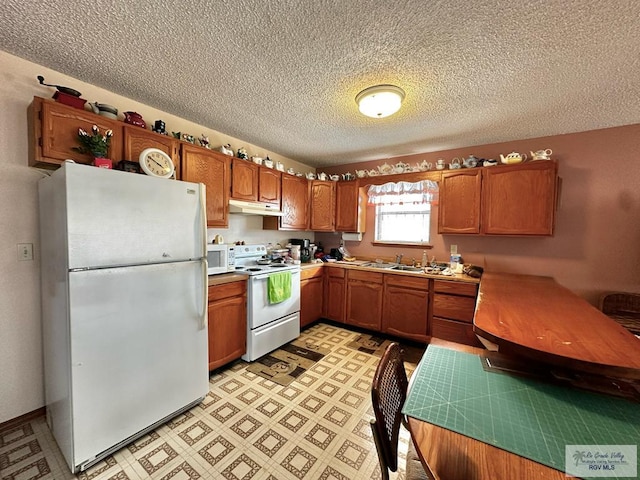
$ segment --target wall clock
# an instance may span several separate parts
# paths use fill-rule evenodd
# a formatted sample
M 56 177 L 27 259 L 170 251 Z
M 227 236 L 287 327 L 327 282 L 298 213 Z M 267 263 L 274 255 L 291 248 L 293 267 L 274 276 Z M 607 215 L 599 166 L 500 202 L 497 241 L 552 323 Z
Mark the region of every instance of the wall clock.
M 147 148 L 140 153 L 139 162 L 143 172 L 148 175 L 160 178 L 169 178 L 174 174 L 175 166 L 170 156 L 160 149 L 154 148 Z

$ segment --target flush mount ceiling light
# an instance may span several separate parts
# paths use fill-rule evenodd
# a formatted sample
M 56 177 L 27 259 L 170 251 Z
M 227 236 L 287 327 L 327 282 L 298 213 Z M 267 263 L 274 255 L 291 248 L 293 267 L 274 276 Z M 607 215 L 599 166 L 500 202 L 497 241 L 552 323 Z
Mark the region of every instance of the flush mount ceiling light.
M 368 88 L 360 92 L 355 99 L 361 113 L 367 116 L 375 118 L 383 118 L 391 115 L 397 112 L 400 108 L 403 100 L 405 96 L 405 92 L 399 87 L 392 85 L 376 85 Z

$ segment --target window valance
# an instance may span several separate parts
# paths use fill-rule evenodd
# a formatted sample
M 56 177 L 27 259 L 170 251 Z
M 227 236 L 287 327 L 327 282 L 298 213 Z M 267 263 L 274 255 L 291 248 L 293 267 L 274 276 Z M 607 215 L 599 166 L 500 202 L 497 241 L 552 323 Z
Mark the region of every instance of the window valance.
M 396 183 L 391 182 L 381 185 L 371 185 L 367 191 L 368 197 L 368 204 L 373 205 L 415 204 L 436 203 L 438 192 L 438 184 L 431 180 L 424 180 L 417 182 L 411 182 L 401 181 Z

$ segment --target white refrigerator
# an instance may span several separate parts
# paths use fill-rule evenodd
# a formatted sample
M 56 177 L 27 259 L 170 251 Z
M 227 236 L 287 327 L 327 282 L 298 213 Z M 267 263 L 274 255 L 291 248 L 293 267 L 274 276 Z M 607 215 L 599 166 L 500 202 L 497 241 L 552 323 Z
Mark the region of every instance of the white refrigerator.
M 67 162 L 59 169 L 39 182 L 43 339 L 47 422 L 72 472 L 83 470 L 165 421 L 199 403 L 208 392 L 207 287 L 205 185 L 150 177 Z

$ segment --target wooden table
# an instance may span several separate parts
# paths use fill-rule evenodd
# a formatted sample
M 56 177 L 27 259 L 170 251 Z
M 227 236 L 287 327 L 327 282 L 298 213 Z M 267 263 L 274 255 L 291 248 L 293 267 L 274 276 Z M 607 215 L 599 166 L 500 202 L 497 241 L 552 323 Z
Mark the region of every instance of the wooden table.
M 545 277 L 487 272 L 482 276 L 474 319 L 474 332 L 496 345 L 501 353 L 519 356 L 571 369 L 605 376 L 638 380 L 640 376 L 640 340 L 623 327 L 550 277 Z
M 564 473 L 531 460 L 435 425 L 410 417 L 408 423 L 410 433 L 422 462 L 428 465 L 443 480 L 500 480 L 567 479 Z M 433 338 L 431 344 L 480 355 L 484 350 L 479 348 L 458 344 Z

